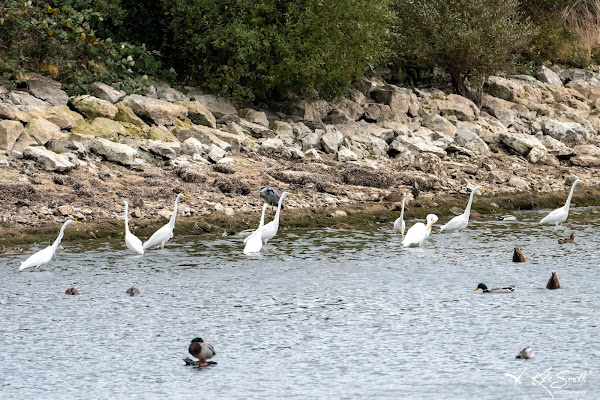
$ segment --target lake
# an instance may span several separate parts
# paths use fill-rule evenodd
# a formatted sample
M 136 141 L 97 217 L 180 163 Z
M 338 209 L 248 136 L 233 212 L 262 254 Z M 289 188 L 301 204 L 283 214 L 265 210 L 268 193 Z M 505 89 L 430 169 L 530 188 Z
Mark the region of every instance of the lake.
M 19 262 L 42 247 L 32 244 L 22 255 L 0 255 L 0 397 L 8 399 L 54 398 L 177 399 L 317 398 L 324 399 L 439 399 L 499 399 L 600 398 L 598 319 L 599 314 L 600 208 L 574 208 L 563 227 L 539 226 L 538 221 L 550 210 L 515 213 L 519 221 L 496 221 L 492 215 L 471 222 L 463 233 L 439 233 L 439 227 L 450 219 L 441 217 L 423 248 L 401 248 L 401 237 L 376 225 L 363 230 L 280 230 L 258 256 L 244 256 L 242 240 L 210 235 L 182 236 L 176 235 L 163 250 L 150 250 L 142 257 L 129 254 L 123 241 L 62 242 L 65 248 L 41 269 L 18 272 Z M 196 336 L 215 346 L 217 365 L 199 369 L 183 365 L 189 343 Z M 508 294 L 485 294 L 473 291 L 481 281 L 491 287 L 514 284 L 515 292 Z M 531 345 L 537 356 L 530 360 L 515 359 L 518 350 Z M 565 289 L 549 290 L 544 288 L 554 270 Z M 525 263 L 512 263 L 512 251 L 518 244 L 529 261 Z M 576 244 L 557 244 L 557 239 L 569 236 L 574 231 Z M 124 293 L 133 284 L 142 291 L 133 298 Z M 81 292 L 77 297 L 63 294 L 72 285 Z M 407 229 L 416 221 L 407 219 Z

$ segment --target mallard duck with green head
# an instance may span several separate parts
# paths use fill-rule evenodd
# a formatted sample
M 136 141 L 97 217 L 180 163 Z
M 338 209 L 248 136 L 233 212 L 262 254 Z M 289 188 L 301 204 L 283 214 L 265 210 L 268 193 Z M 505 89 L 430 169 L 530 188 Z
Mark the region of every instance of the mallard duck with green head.
M 207 366 L 207 360 L 213 357 L 216 353 L 212 345 L 204 342 L 202 338 L 197 337 L 192 340 L 189 346 L 188 350 L 191 355 L 199 359 L 197 363 L 200 366 Z
M 506 286 L 489 289 L 487 287 L 484 283 L 480 283 L 476 289 L 474 290 L 476 291 L 480 289 L 482 289 L 483 293 L 510 293 L 514 291 L 514 287 L 510 286 Z

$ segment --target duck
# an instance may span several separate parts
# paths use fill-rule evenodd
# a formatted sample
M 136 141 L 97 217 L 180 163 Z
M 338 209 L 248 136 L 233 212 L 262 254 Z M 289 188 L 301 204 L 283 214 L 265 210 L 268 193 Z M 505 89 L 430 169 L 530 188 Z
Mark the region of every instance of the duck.
M 562 289 L 562 285 L 561 285 L 556 272 L 552 272 L 552 275 L 548 282 L 547 281 L 546 289 Z
M 139 295 L 140 294 L 140 290 L 133 286 L 126 290 L 126 294 L 129 294 L 131 296 Z
M 497 220 L 502 221 L 515 221 L 517 220 L 515 216 L 511 215 L 502 215 L 497 217 Z
M 212 345 L 204 342 L 202 338 L 196 337 L 191 342 L 189 346 L 188 350 L 190 354 L 198 359 L 197 364 L 200 366 L 207 366 L 207 360 L 213 357 L 216 353 Z
M 8 253 L 9 254 L 11 253 L 16 254 L 21 253 L 23 252 L 23 248 L 17 247 L 11 248 L 7 248 L 3 246 L 4 247 L 0 248 L 0 254 Z
M 513 262 L 527 262 L 527 260 L 520 248 L 518 246 L 514 248 L 513 258 Z
M 518 359 L 530 359 L 535 357 L 535 353 L 533 351 L 531 347 L 526 347 L 519 351 L 519 352 L 516 357 Z
M 79 293 L 79 292 L 76 288 L 72 287 L 70 288 L 68 288 L 65 292 L 65 294 L 70 295 L 78 295 Z
M 559 239 L 558 242 L 560 244 L 575 244 L 574 238 L 574 234 L 572 232 L 569 238 Z
M 512 286 L 506 286 L 489 289 L 487 287 L 484 283 L 480 283 L 476 289 L 474 290 L 477 291 L 478 289 L 482 289 L 483 293 L 510 293 L 514 291 L 514 287 Z

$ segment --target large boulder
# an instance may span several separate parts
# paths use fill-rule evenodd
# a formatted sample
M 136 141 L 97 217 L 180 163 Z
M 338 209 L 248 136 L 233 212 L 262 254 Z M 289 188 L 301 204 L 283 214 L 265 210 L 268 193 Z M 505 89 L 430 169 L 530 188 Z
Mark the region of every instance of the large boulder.
M 177 137 L 173 134 L 171 130 L 170 130 L 164 126 L 154 126 L 149 129 L 147 133 L 148 139 L 165 142 L 174 142 L 178 141 Z
M 11 151 L 17 140 L 24 130 L 22 123 L 18 121 L 6 120 L 0 120 L 0 150 L 7 151 Z
M 188 110 L 188 117 L 194 124 L 207 126 L 212 128 L 216 128 L 216 120 L 214 116 L 205 105 L 197 101 L 189 101 L 185 102 L 178 102 L 174 104 L 185 106 Z
M 557 140 L 550 136 L 546 135 L 541 135 L 540 142 L 545 146 L 549 153 L 557 157 L 561 157 L 566 158 L 573 156 L 575 153 L 573 148 L 567 146 L 563 143 Z
M 344 138 L 343 134 L 335 128 L 331 126 L 326 126 L 325 130 L 321 137 L 321 143 L 323 150 L 327 153 L 336 153 Z
M 456 133 L 454 140 L 458 145 L 466 148 L 471 151 L 478 156 L 482 156 L 486 157 L 490 155 L 490 151 L 487 145 L 475 132 L 465 129 L 459 128 Z
M 73 128 L 83 121 L 83 117 L 79 114 L 71 110 L 66 106 L 57 106 L 44 109 L 43 116 L 45 119 L 57 125 L 62 129 L 71 129 Z
M 398 136 L 389 146 L 389 148 L 397 153 L 402 153 L 407 150 L 415 155 L 423 153 L 431 153 L 443 159 L 447 154 L 445 150 L 439 147 L 434 145 L 424 137 L 416 136 Z
M 246 108 L 239 111 L 239 116 L 250 122 L 260 125 L 267 128 L 269 127 L 269 122 L 267 116 L 265 112 L 255 110 L 250 108 Z
M 593 138 L 594 133 L 579 123 L 575 122 L 563 122 L 551 119 L 542 122 L 542 129 L 544 133 L 564 143 L 569 146 L 573 146 L 579 144 L 583 144 Z
M 30 108 L 40 110 L 51 106 L 50 103 L 33 96 L 28 93 L 20 91 L 10 91 L 6 97 L 6 102 L 19 106 L 32 107 Z
M 191 137 L 196 139 L 203 144 L 208 145 L 214 144 L 226 151 L 239 151 L 242 146 L 242 139 L 237 135 L 225 132 L 200 125 L 193 125 L 190 129 L 180 128 L 175 128 L 172 133 L 182 142 Z
M 261 144 L 258 151 L 262 154 L 269 156 L 285 158 L 291 158 L 291 152 L 279 138 L 266 138 Z
M 574 148 L 575 156 L 570 159 L 571 163 L 574 165 L 585 167 L 600 167 L 600 150 L 597 146 L 591 145 L 575 145 Z
M 512 125 L 517 117 L 517 113 L 512 107 L 517 105 L 515 103 L 488 95 L 484 95 L 482 108 L 486 111 L 491 115 L 497 118 L 504 126 L 508 127 Z
M 134 165 L 137 153 L 137 150 L 125 144 L 112 142 L 103 138 L 95 138 L 89 145 L 90 150 L 96 154 L 101 156 L 110 161 L 116 162 L 126 166 L 130 166 Z
M 81 96 L 76 96 L 71 98 L 70 101 L 73 106 L 79 113 L 83 114 L 87 118 L 91 118 L 102 117 L 110 119 L 114 119 L 114 118 L 118 111 L 117 107 L 110 102 L 90 95 L 83 95 Z
M 258 139 L 265 138 L 272 138 L 275 136 L 274 132 L 270 129 L 262 125 L 248 121 L 245 119 L 237 118 L 235 122 L 241 127 L 244 133 Z
M 357 102 L 344 98 L 331 106 L 327 116 L 324 118 L 324 122 L 328 124 L 340 124 L 359 120 L 364 114 L 364 109 L 362 105 Z M 362 93 L 358 92 L 363 98 Z
M 116 139 L 120 135 L 127 135 L 127 130 L 121 123 L 107 118 L 97 117 L 91 123 L 83 122 L 72 129 L 72 132 L 77 133 L 110 139 L 112 140 Z
M 341 146 L 336 154 L 336 159 L 341 162 L 353 161 L 357 161 L 358 160 L 358 156 L 356 153 L 344 146 Z
M 164 100 L 152 98 L 134 94 L 127 96 L 123 99 L 123 103 L 134 111 L 135 114 L 139 116 L 147 122 L 151 122 L 157 125 L 174 125 L 177 120 L 186 117 L 188 113 L 188 109 L 186 107 L 168 102 Z
M 24 150 L 23 155 L 27 158 L 32 159 L 46 171 L 55 171 L 62 172 L 70 170 L 76 167 L 76 165 L 72 163 L 67 155 L 55 153 L 41 146 L 37 146 L 33 147 L 29 147 Z
M 0 102 L 0 119 L 17 120 L 26 123 L 30 121 L 34 116 L 43 116 L 43 109 L 38 110 L 34 115 L 22 110 L 21 108 L 13 104 L 9 103 L 4 103 Z
M 542 65 L 542 66 L 537 69 L 536 74 L 536 78 L 542 82 L 547 83 L 553 86 L 559 87 L 562 86 L 562 81 L 559 75 L 555 72 Z
M 68 138 L 68 133 L 62 132 L 59 126 L 49 121 L 42 118 L 33 118 L 25 127 L 25 132 L 39 144 L 44 146 L 50 139 Z
M 209 144 L 207 152 L 207 156 L 209 160 L 215 163 L 224 158 L 226 154 L 225 150 L 219 146 L 215 144 Z
M 127 95 L 123 90 L 118 90 L 106 84 L 99 82 L 91 84 L 90 88 L 94 96 L 98 98 L 103 100 L 108 101 L 113 104 L 118 102 Z
M 167 144 L 163 142 L 151 140 L 148 141 L 145 147 L 148 151 L 165 159 L 173 159 L 177 157 L 177 153 L 176 150 L 178 150 L 180 146 L 178 142 L 174 143 Z
M 539 148 L 545 150 L 545 146 L 541 143 L 539 139 L 534 136 L 522 133 L 516 132 L 507 132 L 500 133 L 500 141 L 505 145 L 513 150 L 519 154 L 525 156 L 534 148 Z
M 410 89 L 402 88 L 392 85 L 386 85 L 377 87 L 370 92 L 370 96 L 378 103 L 389 105 L 392 112 L 401 117 L 403 113 L 413 117 L 417 116 L 419 111 L 419 103 L 417 97 Z
M 202 154 L 204 151 L 205 147 L 208 148 L 208 146 L 204 145 L 198 140 L 196 138 L 190 137 L 183 141 L 182 146 L 182 152 L 185 154 L 193 155 L 194 154 Z
M 423 126 L 435 132 L 448 136 L 453 137 L 456 132 L 456 126 L 449 121 L 445 118 L 436 114 L 431 116 L 424 119 L 422 123 Z
M 157 98 L 170 102 L 175 102 L 186 101 L 190 99 L 179 91 L 169 86 L 164 84 L 159 84 L 156 90 Z
M 25 74 L 24 79 L 28 87 L 29 91 L 32 95 L 49 103 L 55 106 L 66 106 L 68 102 L 69 98 L 66 92 L 61 89 L 61 83 L 58 82 L 38 74 Z
M 192 95 L 191 100 L 197 101 L 206 106 L 216 119 L 220 119 L 226 116 L 237 116 L 237 110 L 232 104 L 222 100 L 218 99 L 214 96 L 210 95 Z
M 373 103 L 369 103 L 365 105 L 363 116 L 366 122 L 376 123 L 390 121 L 398 121 L 407 122 L 408 118 L 406 114 L 399 113 L 397 114 L 394 113 L 389 105 L 385 104 Z
M 117 107 L 118 111 L 114 118 L 114 120 L 119 122 L 132 124 L 141 127 L 147 127 L 146 123 L 134 113 L 132 109 L 121 102 L 119 102 L 114 105 Z
M 271 126 L 271 130 L 275 133 L 276 137 L 282 140 L 285 145 L 290 146 L 292 145 L 296 138 L 296 135 L 292 126 L 290 123 L 282 121 L 274 121 Z
M 473 102 L 464 97 L 452 94 L 448 96 L 445 100 L 432 100 L 432 108 L 436 108 L 442 116 L 455 116 L 458 120 L 465 121 L 471 121 L 475 120 L 475 117 L 479 115 L 479 109 Z

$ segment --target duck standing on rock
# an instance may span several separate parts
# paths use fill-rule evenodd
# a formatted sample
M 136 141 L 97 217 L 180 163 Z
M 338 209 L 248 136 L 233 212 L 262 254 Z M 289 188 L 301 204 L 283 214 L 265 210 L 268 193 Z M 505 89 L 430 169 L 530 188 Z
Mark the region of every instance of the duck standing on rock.
M 558 242 L 560 244 L 575 244 L 574 238 L 574 234 L 572 232 L 569 238 L 559 239 Z
M 205 343 L 202 338 L 196 337 L 191 342 L 189 346 L 188 350 L 190 354 L 198 359 L 197 364 L 200 366 L 207 366 L 207 360 L 213 357 L 216 353 L 212 345 Z
M 514 248 L 513 258 L 513 262 L 527 262 L 527 260 L 520 248 L 518 246 Z
M 488 289 L 486 285 L 482 283 L 481 282 L 475 290 L 476 292 L 478 289 L 482 289 L 483 293 L 510 293 L 514 291 L 514 287 L 510 286 L 499 287 L 490 289 Z

